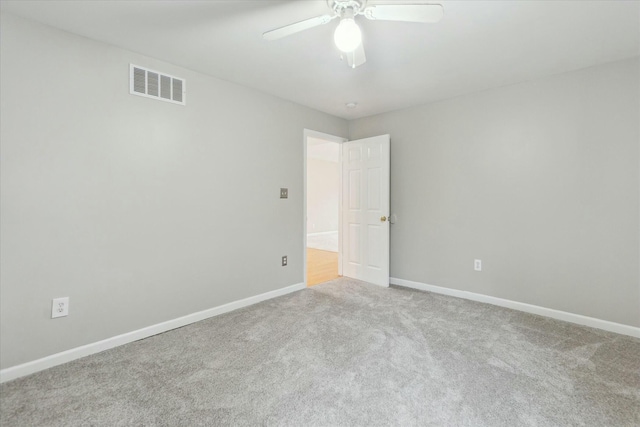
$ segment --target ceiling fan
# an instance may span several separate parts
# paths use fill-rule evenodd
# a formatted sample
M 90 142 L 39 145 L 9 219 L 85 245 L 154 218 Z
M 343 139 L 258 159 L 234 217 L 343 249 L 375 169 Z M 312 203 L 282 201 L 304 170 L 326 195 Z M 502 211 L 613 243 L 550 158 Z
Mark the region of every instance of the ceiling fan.
M 349 67 L 354 68 L 363 64 L 366 60 L 360 29 L 355 21 L 356 16 L 361 15 L 370 20 L 379 20 L 424 23 L 436 23 L 443 17 L 443 7 L 439 4 L 420 3 L 402 4 L 378 4 L 367 6 L 367 0 L 327 0 L 327 5 L 331 9 L 330 13 L 301 21 L 268 31 L 263 34 L 263 38 L 267 40 L 275 40 L 307 29 L 326 24 L 337 18 L 341 20 L 334 31 L 334 41 L 339 50 L 343 53 Z

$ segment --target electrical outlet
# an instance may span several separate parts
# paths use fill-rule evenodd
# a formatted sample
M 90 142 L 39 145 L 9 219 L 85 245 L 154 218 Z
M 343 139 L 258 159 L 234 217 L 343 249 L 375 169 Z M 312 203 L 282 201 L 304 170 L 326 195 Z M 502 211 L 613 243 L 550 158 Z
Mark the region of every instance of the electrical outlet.
M 51 317 L 54 318 L 68 316 L 69 312 L 69 297 L 64 297 L 62 298 L 57 298 L 52 300 L 52 313 Z
M 287 266 L 288 262 L 287 256 L 282 256 L 282 266 Z
M 280 198 L 284 199 L 288 198 L 288 188 L 280 188 Z
M 474 262 L 474 270 L 477 271 L 482 271 L 482 261 L 478 259 L 475 259 Z

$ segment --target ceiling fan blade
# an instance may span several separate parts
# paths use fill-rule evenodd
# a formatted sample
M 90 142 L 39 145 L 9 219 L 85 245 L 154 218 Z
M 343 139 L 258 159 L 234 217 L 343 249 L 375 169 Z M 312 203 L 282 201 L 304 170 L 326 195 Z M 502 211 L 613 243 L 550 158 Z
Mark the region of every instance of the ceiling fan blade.
M 378 5 L 367 7 L 364 12 L 366 18 L 372 20 L 379 20 L 398 21 L 424 23 L 434 23 L 439 21 L 443 16 L 444 11 L 442 5 L 438 4 L 413 4 L 411 5 Z
M 346 58 L 347 63 L 350 68 L 355 68 L 365 63 L 366 61 L 366 57 L 363 45 L 361 42 L 360 45 L 352 52 L 344 54 Z
M 307 29 L 326 24 L 337 16 L 323 15 L 320 16 L 301 21 L 263 33 L 263 39 L 270 40 L 275 40 Z

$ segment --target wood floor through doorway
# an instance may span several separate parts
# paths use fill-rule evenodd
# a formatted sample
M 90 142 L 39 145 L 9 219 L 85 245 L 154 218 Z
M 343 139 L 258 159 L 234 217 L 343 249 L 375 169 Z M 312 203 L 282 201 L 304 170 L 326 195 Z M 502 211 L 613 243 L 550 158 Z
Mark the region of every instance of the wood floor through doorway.
M 338 277 L 338 253 L 334 252 L 310 248 L 307 248 L 307 286 L 309 287 L 332 280 Z

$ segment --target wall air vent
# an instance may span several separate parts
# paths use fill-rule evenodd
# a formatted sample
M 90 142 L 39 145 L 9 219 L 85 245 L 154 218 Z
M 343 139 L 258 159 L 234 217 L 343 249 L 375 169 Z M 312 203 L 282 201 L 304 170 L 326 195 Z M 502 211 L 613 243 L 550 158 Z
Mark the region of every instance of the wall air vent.
M 142 96 L 183 105 L 186 105 L 186 80 L 135 65 L 130 64 L 130 94 Z

